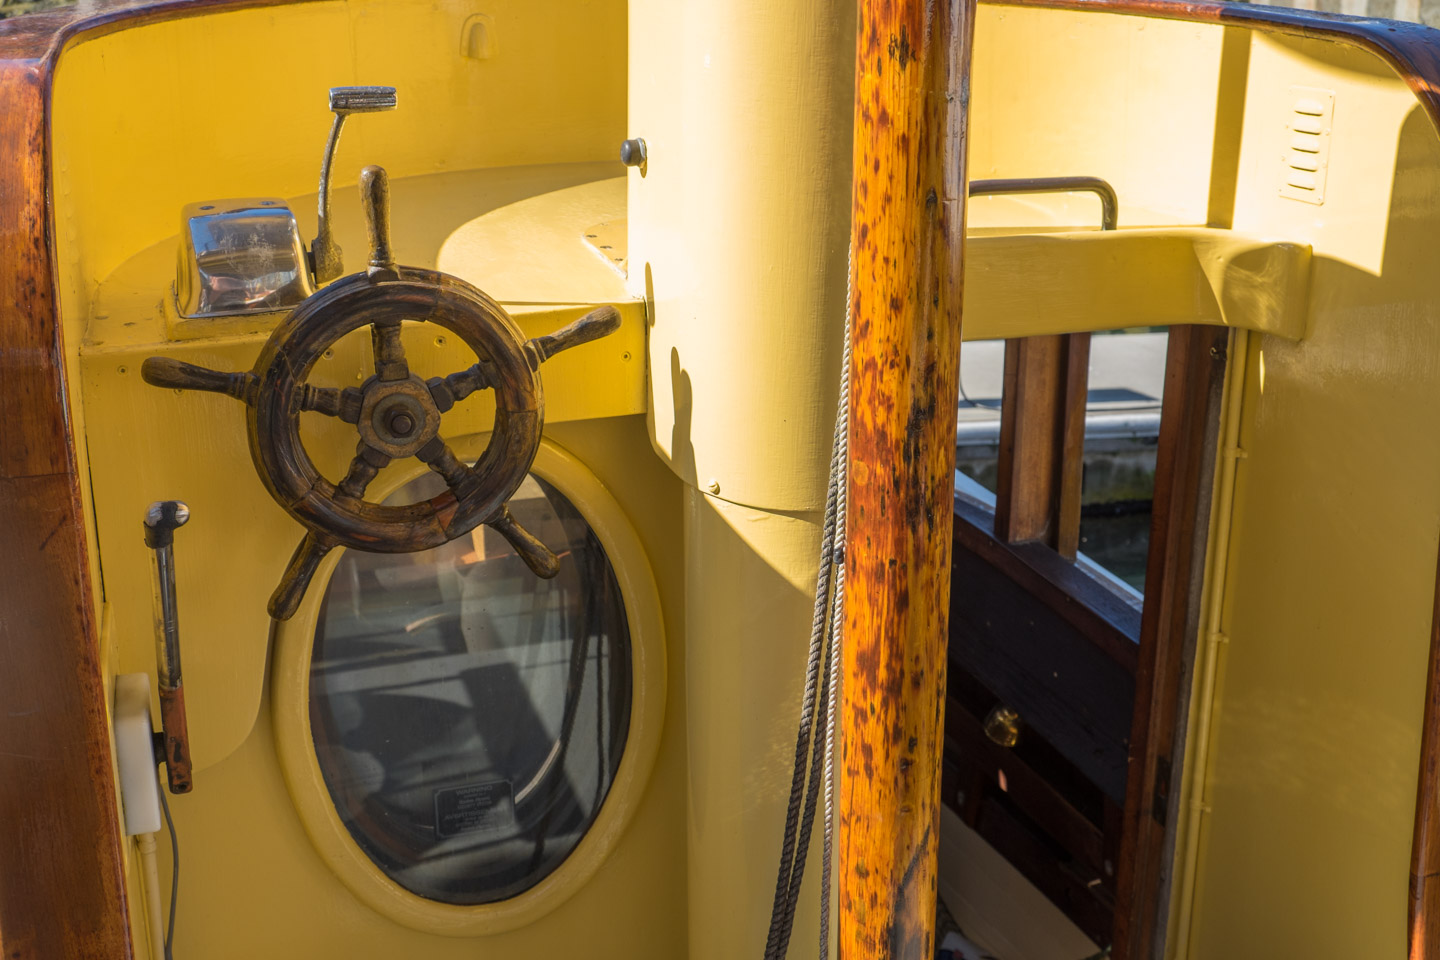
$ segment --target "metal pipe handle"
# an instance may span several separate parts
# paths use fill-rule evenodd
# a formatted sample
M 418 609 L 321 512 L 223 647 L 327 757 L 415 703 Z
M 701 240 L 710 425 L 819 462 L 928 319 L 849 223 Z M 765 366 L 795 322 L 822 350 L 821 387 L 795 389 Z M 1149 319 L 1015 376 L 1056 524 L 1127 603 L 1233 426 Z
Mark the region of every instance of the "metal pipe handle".
M 187 793 L 192 789 L 191 766 L 183 686 L 173 548 L 174 531 L 187 522 L 190 515 L 189 507 L 181 501 L 156 501 L 147 509 L 144 520 L 145 544 L 154 552 L 153 591 L 156 643 L 156 658 L 163 737 L 163 750 L 169 788 L 172 793 Z

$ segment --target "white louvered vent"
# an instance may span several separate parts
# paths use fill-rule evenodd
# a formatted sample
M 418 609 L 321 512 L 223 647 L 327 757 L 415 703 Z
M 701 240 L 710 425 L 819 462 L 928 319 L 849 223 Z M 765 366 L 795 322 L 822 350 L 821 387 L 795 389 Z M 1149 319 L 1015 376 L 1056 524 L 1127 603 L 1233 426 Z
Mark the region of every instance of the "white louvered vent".
M 1290 88 L 1291 110 L 1287 116 L 1282 155 L 1280 195 L 1288 198 L 1319 205 L 1324 202 L 1328 162 L 1330 151 L 1335 96 L 1333 92 L 1316 88 L 1295 86 Z

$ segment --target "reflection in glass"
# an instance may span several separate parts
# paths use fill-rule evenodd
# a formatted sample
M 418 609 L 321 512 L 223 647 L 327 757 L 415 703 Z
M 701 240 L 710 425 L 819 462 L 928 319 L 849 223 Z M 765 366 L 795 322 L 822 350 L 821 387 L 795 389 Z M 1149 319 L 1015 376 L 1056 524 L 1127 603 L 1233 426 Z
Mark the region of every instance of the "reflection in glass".
M 488 903 L 512 897 L 535 885 L 569 855 L 593 821 L 614 779 L 628 731 L 631 675 L 628 625 L 614 572 L 594 532 L 570 503 L 547 483 L 531 476 L 509 503 L 517 519 L 561 556 L 561 573 L 550 582 L 534 576 L 503 539 L 484 527 L 432 551 L 393 555 L 346 551 L 327 587 L 314 643 L 310 682 L 311 723 L 319 762 L 336 808 L 359 847 L 398 884 L 423 897 L 454 904 Z M 387 502 L 410 503 L 440 493 L 444 483 L 430 474 L 405 486 Z

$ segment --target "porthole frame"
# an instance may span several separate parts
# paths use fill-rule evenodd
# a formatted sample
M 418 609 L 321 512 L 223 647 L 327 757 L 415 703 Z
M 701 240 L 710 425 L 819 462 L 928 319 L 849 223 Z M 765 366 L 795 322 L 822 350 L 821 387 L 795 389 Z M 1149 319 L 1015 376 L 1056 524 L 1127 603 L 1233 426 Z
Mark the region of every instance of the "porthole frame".
M 507 900 L 471 905 L 448 904 L 424 898 L 395 882 L 360 848 L 341 819 L 325 783 L 313 741 L 309 705 L 311 659 L 321 603 L 344 549 L 332 550 L 317 570 L 314 583 L 291 621 L 274 623 L 271 687 L 275 747 L 288 792 L 315 851 L 334 874 L 362 903 L 389 919 L 420 932 L 457 937 L 497 934 L 527 925 L 550 913 L 586 885 L 617 847 L 644 798 L 659 748 L 667 694 L 664 626 L 657 586 L 643 544 L 622 508 L 598 478 L 578 458 L 544 438 L 530 472 L 555 487 L 585 518 L 606 552 L 620 587 L 630 631 L 631 695 L 629 728 L 619 767 L 599 811 L 579 843 L 558 866 L 529 889 Z M 378 479 L 371 492 L 383 498 L 427 471 L 417 463 L 417 470 Z M 484 446 L 488 433 L 449 441 L 459 457 L 469 458 Z

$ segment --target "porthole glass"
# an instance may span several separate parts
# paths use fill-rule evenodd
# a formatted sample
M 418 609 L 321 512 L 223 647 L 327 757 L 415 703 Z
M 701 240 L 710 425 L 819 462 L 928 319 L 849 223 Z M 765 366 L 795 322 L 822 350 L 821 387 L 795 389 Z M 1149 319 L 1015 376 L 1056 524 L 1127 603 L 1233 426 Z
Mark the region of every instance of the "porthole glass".
M 318 621 L 310 671 L 310 718 L 318 761 L 332 800 L 354 841 L 392 880 L 421 897 L 452 904 L 480 904 L 511 898 L 539 882 L 569 856 L 593 821 L 617 772 L 630 721 L 632 649 L 619 585 L 601 544 L 584 518 L 557 489 L 532 475 L 510 502 L 515 517 L 561 557 L 561 573 L 551 581 L 537 578 L 499 535 L 484 527 L 432 551 L 393 555 L 346 551 L 328 585 Z M 386 502 L 404 504 L 431 497 L 444 488 L 433 474 L 410 482 Z

